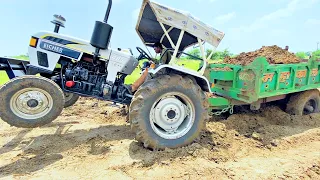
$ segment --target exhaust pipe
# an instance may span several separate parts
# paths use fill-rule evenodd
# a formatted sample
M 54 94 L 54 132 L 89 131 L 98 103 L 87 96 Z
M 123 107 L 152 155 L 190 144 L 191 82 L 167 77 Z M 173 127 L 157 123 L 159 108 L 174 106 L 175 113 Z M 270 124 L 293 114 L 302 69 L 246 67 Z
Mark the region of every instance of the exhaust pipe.
M 112 0 L 109 0 L 108 7 L 105 15 L 104 22 L 107 23 L 111 9 L 112 5 Z
M 109 0 L 108 8 L 107 9 L 103 22 L 99 21 L 96 21 L 93 33 L 91 39 L 90 43 L 94 48 L 95 46 L 95 52 L 93 52 L 93 64 L 96 64 L 98 59 L 100 55 L 99 52 L 102 48 L 102 50 L 108 49 L 108 45 L 109 45 L 113 29 L 113 27 L 107 23 L 111 9 L 112 5 L 112 0 Z

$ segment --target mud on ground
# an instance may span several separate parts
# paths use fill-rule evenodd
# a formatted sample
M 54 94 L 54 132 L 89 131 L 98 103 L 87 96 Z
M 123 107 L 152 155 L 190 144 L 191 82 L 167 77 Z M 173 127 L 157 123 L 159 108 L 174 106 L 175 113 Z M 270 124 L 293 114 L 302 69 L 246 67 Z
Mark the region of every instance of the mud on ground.
M 252 52 L 241 53 L 236 57 L 232 58 L 228 57 L 225 58 L 223 62 L 228 64 L 247 65 L 254 61 L 256 58 L 261 57 L 265 57 L 270 64 L 283 64 L 300 63 L 301 61 L 296 57 L 294 53 L 290 53 L 290 52 L 275 45 L 273 46 L 264 46 L 261 48 Z
M 21 129 L 12 127 L 1 121 L 0 126 L 0 179 L 67 179 L 71 177 L 75 179 L 162 179 L 166 178 L 181 179 L 292 179 L 320 179 L 320 114 L 305 116 L 290 116 L 275 106 L 266 107 L 258 112 L 244 111 L 226 118 L 213 118 L 207 123 L 206 128 L 199 139 L 189 146 L 174 150 L 168 149 L 158 152 L 149 151 L 136 142 L 125 117 L 120 116 L 120 110 L 116 107 L 111 107 L 110 103 L 96 100 L 82 98 L 75 106 L 65 109 L 62 115 L 54 122 L 44 127 L 33 129 Z

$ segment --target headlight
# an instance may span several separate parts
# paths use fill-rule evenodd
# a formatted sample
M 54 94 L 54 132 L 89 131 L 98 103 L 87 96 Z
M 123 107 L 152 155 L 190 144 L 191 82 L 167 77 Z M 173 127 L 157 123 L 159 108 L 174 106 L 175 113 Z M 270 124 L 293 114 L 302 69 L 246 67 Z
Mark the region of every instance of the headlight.
M 38 42 L 38 38 L 32 37 L 31 37 L 29 45 L 30 45 L 30 46 L 35 48 L 36 47 Z

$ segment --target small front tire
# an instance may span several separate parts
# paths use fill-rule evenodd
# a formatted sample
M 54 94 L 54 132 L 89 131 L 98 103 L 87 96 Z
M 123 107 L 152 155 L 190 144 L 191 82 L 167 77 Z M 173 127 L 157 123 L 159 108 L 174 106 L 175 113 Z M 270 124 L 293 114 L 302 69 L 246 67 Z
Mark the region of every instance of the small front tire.
M 43 77 L 33 76 L 22 76 L 13 79 L 5 84 L 0 88 L 0 102 L 2 103 L 0 107 L 0 115 L 2 120 L 6 122 L 12 126 L 26 128 L 33 128 L 42 126 L 47 124 L 51 122 L 57 118 L 61 113 L 63 109 L 65 100 L 63 92 L 59 86 L 54 82 L 48 79 Z
M 76 94 L 67 92 L 64 92 L 65 100 L 64 108 L 66 108 L 74 105 L 78 100 L 80 96 Z

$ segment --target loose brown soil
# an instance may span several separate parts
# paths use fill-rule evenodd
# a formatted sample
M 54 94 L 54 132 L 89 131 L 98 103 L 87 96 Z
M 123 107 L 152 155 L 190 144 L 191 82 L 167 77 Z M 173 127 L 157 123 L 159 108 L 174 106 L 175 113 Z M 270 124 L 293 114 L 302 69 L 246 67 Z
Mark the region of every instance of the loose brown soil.
M 244 53 L 245 52 L 241 53 L 236 57 L 232 58 L 228 57 L 225 58 L 223 62 L 228 64 L 247 65 L 254 61 L 256 58 L 261 57 L 265 57 L 270 64 L 283 64 L 300 63 L 301 61 L 292 53 L 275 45 L 273 46 L 264 46 L 256 51 Z
M 199 139 L 189 146 L 175 150 L 169 149 L 157 152 L 149 151 L 136 142 L 125 117 L 121 116 L 120 109 L 116 107 L 110 107 L 111 103 L 89 99 L 82 98 L 75 106 L 65 109 L 62 115 L 52 123 L 41 128 L 29 129 L 23 129 L 12 127 L 1 121 L 0 126 L 0 178 L 7 179 L 170 179 L 304 179 L 320 179 L 320 114 L 304 116 L 290 116 L 275 106 L 270 106 L 257 112 L 244 111 L 226 118 L 212 118 L 207 124 L 206 128 Z
M 217 71 L 232 71 L 232 69 L 230 67 L 226 66 L 225 67 L 217 68 L 213 68 L 210 70 Z

